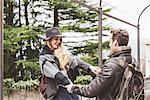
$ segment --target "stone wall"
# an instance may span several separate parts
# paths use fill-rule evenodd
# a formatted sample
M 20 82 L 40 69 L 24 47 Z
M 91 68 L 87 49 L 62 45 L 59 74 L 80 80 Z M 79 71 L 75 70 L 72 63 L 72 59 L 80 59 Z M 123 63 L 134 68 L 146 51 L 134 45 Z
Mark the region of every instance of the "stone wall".
M 11 94 L 6 96 L 4 96 L 4 100 L 44 100 L 44 99 L 41 94 L 37 91 L 16 91 Z M 150 100 L 150 77 L 146 77 L 148 78 L 145 78 L 145 85 L 144 83 L 145 87 L 144 85 L 145 96 L 145 100 Z M 94 98 L 90 98 L 80 97 L 80 100 L 96 100 Z
M 41 94 L 37 91 L 17 91 L 13 92 L 13 93 L 9 95 L 5 95 L 4 98 L 4 100 L 44 100 L 44 99 Z

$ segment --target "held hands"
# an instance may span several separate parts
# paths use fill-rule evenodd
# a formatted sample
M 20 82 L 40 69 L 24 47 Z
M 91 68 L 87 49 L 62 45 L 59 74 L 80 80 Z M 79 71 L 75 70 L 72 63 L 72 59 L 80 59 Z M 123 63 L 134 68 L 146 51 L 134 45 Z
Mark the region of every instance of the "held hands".
M 101 73 L 101 69 L 98 67 L 90 66 L 91 71 L 97 76 L 97 75 Z
M 64 86 L 70 94 L 71 92 L 72 94 L 72 90 L 71 89 L 73 85 L 72 81 L 69 85 Z
M 66 88 L 69 93 L 72 93 L 71 89 L 73 85 L 72 81 L 68 78 L 68 79 L 70 83 L 70 84 L 64 86 L 64 88 Z M 64 76 L 68 77 L 67 72 L 65 70 L 61 70 L 61 72 Z

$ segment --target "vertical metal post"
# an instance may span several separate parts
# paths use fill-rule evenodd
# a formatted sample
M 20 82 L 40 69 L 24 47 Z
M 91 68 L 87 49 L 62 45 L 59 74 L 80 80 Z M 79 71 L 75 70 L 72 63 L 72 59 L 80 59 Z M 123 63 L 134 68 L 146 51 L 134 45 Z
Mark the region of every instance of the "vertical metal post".
M 3 30 L 2 32 L 3 26 L 3 0 L 0 0 L 0 100 L 3 100 Z
M 100 0 L 100 4 L 99 7 L 100 5 L 99 9 L 99 13 L 97 14 L 99 14 L 98 19 L 99 17 L 99 33 L 98 46 L 98 52 L 99 50 L 98 55 L 99 55 L 98 58 L 98 67 L 101 67 L 102 63 L 102 15 L 103 11 L 102 13 L 102 8 L 101 4 L 102 0 Z
M 137 27 L 137 64 L 140 69 L 140 26 L 138 22 Z
M 150 7 L 150 4 L 144 8 L 140 14 L 138 18 L 137 27 L 137 50 L 138 48 L 137 53 L 137 57 L 139 69 L 140 67 L 140 20 L 141 16 L 145 10 L 149 7 Z
M 3 100 L 3 30 L 2 32 L 3 26 L 3 0 L 0 0 L 0 100 Z

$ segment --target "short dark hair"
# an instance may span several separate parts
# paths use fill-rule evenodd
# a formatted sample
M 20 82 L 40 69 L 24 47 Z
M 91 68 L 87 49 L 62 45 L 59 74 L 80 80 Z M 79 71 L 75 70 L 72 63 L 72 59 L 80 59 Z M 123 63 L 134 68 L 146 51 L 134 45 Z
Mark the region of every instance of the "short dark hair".
M 117 40 L 119 46 L 127 46 L 128 44 L 129 39 L 129 35 L 127 31 L 124 29 L 120 29 L 122 28 L 118 29 L 113 29 L 111 30 L 112 38 L 113 42 L 115 40 Z

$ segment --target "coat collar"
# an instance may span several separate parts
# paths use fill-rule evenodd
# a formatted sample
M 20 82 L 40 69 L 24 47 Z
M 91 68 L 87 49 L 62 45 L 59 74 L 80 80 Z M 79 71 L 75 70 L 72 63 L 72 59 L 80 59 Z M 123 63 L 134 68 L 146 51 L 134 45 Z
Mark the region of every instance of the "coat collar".
M 54 51 L 53 51 L 46 45 L 45 45 L 42 50 L 40 54 L 40 55 L 47 54 L 52 54 L 53 56 Z
M 129 54 L 131 54 L 131 47 L 129 46 L 121 46 L 119 47 L 118 47 L 117 51 L 115 53 L 111 54 L 110 53 L 110 57 L 116 57 L 120 55 Z

